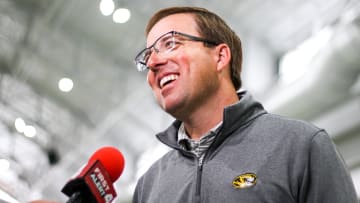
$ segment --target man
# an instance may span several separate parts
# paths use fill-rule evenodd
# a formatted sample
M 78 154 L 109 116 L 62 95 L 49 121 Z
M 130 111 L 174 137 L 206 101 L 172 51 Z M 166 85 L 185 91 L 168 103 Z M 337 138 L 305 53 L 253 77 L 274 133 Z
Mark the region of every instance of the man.
M 345 165 L 326 132 L 306 122 L 294 120 L 267 113 L 259 102 L 253 100 L 248 92 L 237 92 L 241 86 L 240 74 L 242 60 L 241 41 L 219 16 L 205 9 L 192 7 L 173 7 L 158 11 L 150 20 L 146 29 L 147 47 L 136 56 L 135 61 L 139 70 L 146 70 L 148 82 L 161 108 L 176 119 L 172 125 L 156 136 L 159 140 L 173 149 L 152 165 L 148 171 L 138 180 L 133 199 L 133 203 L 215 202 L 236 203 L 240 202 L 307 203 L 357 202 L 353 184 Z

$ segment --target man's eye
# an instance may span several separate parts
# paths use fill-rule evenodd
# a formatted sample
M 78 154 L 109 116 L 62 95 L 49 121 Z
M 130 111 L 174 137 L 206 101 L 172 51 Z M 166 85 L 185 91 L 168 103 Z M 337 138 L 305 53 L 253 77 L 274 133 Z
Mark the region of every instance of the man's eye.
M 164 43 L 164 47 L 167 49 L 171 49 L 172 48 L 177 44 L 175 40 L 171 39 L 172 40 L 168 40 Z

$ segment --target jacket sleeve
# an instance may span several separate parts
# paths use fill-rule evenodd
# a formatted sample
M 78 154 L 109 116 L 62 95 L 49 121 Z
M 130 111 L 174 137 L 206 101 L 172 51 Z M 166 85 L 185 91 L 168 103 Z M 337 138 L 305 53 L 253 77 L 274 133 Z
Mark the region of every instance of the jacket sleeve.
M 328 134 L 324 131 L 320 131 L 315 135 L 311 141 L 307 166 L 304 171 L 303 182 L 300 191 L 300 202 L 313 203 L 325 202 L 330 203 L 337 203 L 341 202 L 354 203 L 358 202 L 353 182 L 347 168 L 345 163 Z
M 143 202 L 141 200 L 142 191 L 141 193 L 142 187 L 142 183 L 141 185 L 142 179 L 141 177 L 137 183 L 133 196 L 132 201 L 132 203 L 139 203 Z

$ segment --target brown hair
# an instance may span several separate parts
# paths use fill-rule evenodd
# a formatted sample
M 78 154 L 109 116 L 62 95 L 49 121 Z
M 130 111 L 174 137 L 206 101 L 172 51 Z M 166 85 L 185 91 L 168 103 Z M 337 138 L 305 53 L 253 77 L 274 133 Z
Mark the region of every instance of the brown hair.
M 239 89 L 241 86 L 241 79 L 240 75 L 242 67 L 242 47 L 240 38 L 236 34 L 225 22 L 222 18 L 206 9 L 197 7 L 171 7 L 160 10 L 152 16 L 148 22 L 147 26 L 145 31 L 147 35 L 155 24 L 163 18 L 173 14 L 186 13 L 194 14 L 196 22 L 198 27 L 198 31 L 201 36 L 212 41 L 220 43 L 225 43 L 230 47 L 231 53 L 231 59 L 230 63 L 231 73 L 231 79 L 235 89 Z

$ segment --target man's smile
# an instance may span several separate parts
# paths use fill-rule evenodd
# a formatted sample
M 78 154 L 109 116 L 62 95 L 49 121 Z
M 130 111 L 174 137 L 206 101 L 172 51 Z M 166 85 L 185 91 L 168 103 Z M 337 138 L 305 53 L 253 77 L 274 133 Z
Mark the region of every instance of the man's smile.
M 176 81 L 174 80 L 178 79 L 179 76 L 176 74 L 169 74 L 171 75 L 167 75 L 160 79 L 159 83 L 159 87 L 162 88 L 173 81 Z

